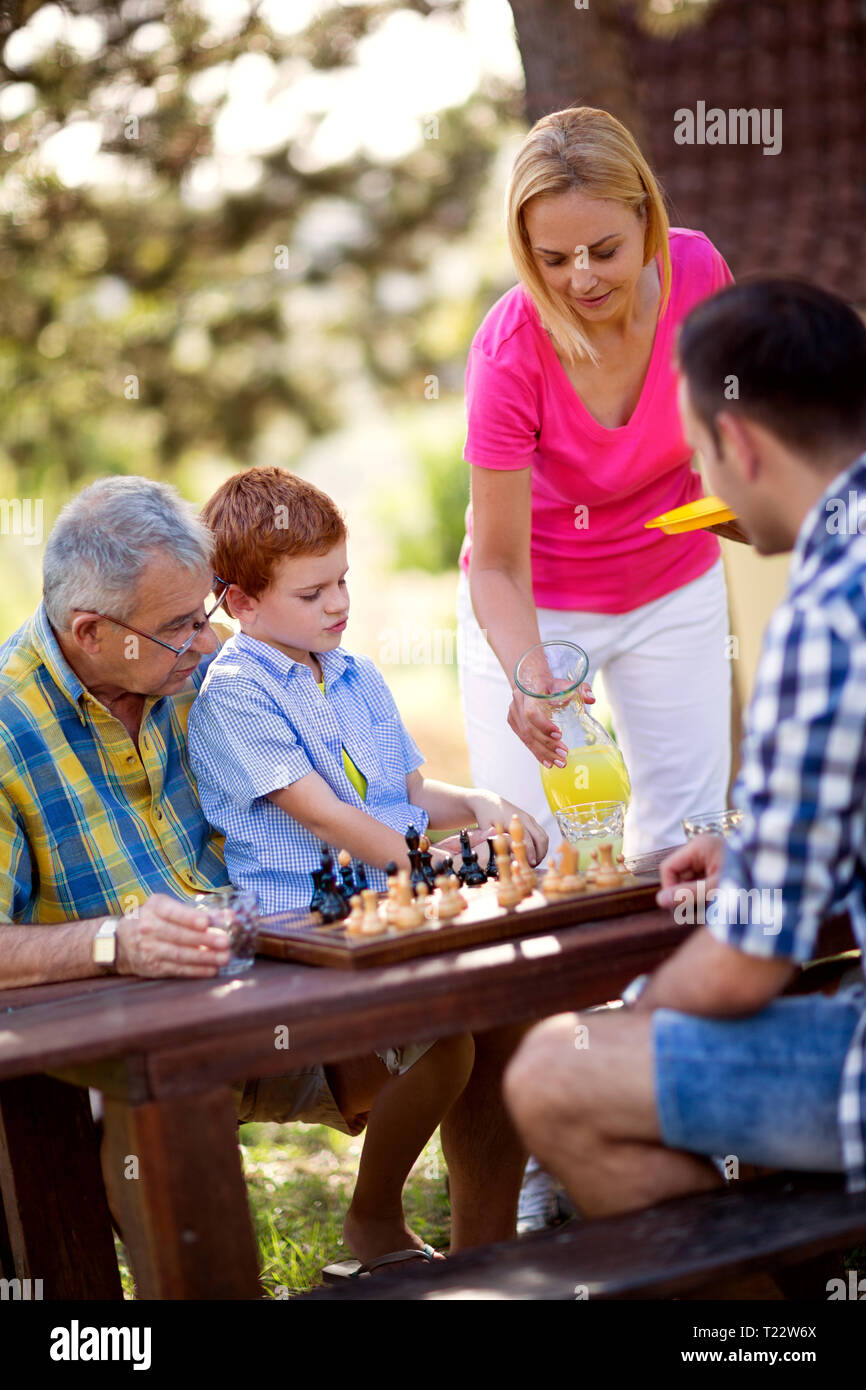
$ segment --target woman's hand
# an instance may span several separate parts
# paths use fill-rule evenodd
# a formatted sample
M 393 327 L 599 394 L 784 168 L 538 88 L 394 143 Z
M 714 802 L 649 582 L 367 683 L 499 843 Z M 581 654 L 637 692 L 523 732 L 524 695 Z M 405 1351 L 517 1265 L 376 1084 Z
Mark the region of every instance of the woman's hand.
M 660 907 L 675 907 L 675 889 L 685 884 L 694 885 L 700 879 L 706 880 L 707 891 L 715 887 L 719 878 L 725 851 L 725 840 L 721 835 L 705 834 L 696 837 L 679 847 L 661 862 L 659 872 L 661 887 L 655 898 Z
M 568 751 L 561 740 L 561 731 L 540 706 L 542 702 L 514 688 L 507 723 L 538 760 L 547 768 L 553 765 L 564 767 Z M 584 704 L 596 703 L 589 684 L 585 681 L 578 687 Z

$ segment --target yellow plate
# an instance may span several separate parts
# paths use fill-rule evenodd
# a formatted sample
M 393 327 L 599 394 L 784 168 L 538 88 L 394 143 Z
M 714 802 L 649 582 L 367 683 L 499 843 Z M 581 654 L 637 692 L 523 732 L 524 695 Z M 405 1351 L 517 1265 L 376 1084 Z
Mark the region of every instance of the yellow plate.
M 644 528 L 660 528 L 667 534 L 677 534 L 712 526 L 736 519 L 736 514 L 726 506 L 721 498 L 714 496 L 709 496 L 698 499 L 694 502 L 662 514 L 646 522 Z

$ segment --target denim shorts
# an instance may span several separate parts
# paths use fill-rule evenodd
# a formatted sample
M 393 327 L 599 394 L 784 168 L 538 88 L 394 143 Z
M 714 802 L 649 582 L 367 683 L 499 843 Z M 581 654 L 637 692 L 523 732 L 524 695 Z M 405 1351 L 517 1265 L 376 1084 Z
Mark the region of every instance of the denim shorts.
M 667 1146 L 710 1156 L 735 1156 L 741 1162 L 794 1170 L 844 1172 L 837 1114 L 844 1061 L 864 1004 L 818 994 L 775 1000 L 759 1013 L 745 1019 L 714 1020 L 663 1009 L 654 1011 L 652 1030 L 657 1109 L 662 1137 Z

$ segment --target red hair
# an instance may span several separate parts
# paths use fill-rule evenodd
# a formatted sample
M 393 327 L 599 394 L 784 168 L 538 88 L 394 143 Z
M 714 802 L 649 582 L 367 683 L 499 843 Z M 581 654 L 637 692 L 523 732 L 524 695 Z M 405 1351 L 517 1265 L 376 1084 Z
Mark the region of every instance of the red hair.
M 238 472 L 225 481 L 204 506 L 200 515 L 215 536 L 213 567 L 217 575 L 242 589 L 250 598 L 258 598 L 270 585 L 277 562 L 285 556 L 323 555 L 346 538 L 347 532 L 343 517 L 329 496 L 296 474 L 274 466 L 259 466 Z

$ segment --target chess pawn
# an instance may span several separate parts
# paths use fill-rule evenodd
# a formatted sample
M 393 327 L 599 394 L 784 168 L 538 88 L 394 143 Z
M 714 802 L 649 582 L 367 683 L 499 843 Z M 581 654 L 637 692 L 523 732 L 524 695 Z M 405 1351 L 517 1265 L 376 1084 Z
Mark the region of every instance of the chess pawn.
M 436 872 L 440 878 L 453 878 L 456 888 L 457 880 L 457 875 L 455 872 L 455 862 L 450 855 L 445 855 L 445 857 L 439 865 Z
M 397 907 L 396 891 L 398 875 L 398 867 L 395 861 L 389 861 L 384 868 L 388 878 L 388 890 L 384 910 L 386 922 L 392 927 L 395 923 L 395 918 Z
M 346 923 L 346 929 L 347 935 L 356 936 L 363 934 L 364 913 L 360 896 L 354 894 L 350 901 L 351 907 L 351 911 Z
M 619 886 L 621 878 L 620 870 L 613 863 L 613 845 L 605 844 L 600 847 L 600 862 L 595 882 L 597 888 L 615 888 Z
M 546 900 L 550 902 L 555 901 L 561 896 L 561 876 L 556 858 L 551 854 L 549 865 L 541 881 L 541 891 Z
M 357 890 L 362 892 L 369 887 L 364 862 L 356 858 L 352 863 Z
M 375 890 L 368 889 L 362 890 L 361 899 L 363 903 L 362 935 L 380 935 L 388 928 L 378 912 L 378 898 Z
M 430 899 L 429 889 L 426 883 L 420 883 L 416 889 L 416 907 L 419 912 L 421 921 L 431 914 L 432 906 Z
M 499 906 L 508 909 L 514 907 L 523 898 L 523 889 L 513 881 L 511 863 L 505 835 L 496 835 L 494 842 L 497 851 L 496 860 L 499 876 L 496 893 Z
M 577 855 L 573 847 L 567 843 L 563 843 L 560 848 L 560 863 L 561 869 L 560 896 L 565 896 L 584 891 L 586 886 L 586 880 L 577 870 Z
M 463 911 L 466 905 L 465 900 L 457 889 L 456 880 L 453 876 L 439 875 L 436 880 L 436 886 L 439 891 L 440 895 L 436 905 L 436 916 L 438 920 L 443 921 L 453 920 Z
M 396 891 L 397 906 L 392 919 L 394 925 L 400 929 L 409 929 L 420 925 L 423 920 L 423 908 L 419 909 L 413 898 L 412 887 L 408 870 L 399 870 Z
M 587 885 L 594 886 L 596 882 L 598 871 L 598 851 L 593 849 L 590 853 L 590 863 L 585 873 L 585 877 Z
M 525 842 L 525 829 L 516 814 L 511 820 L 509 829 L 511 837 L 514 856 L 519 866 L 521 881 L 527 896 L 536 888 L 538 880 L 537 875 L 529 863 L 527 850 Z

